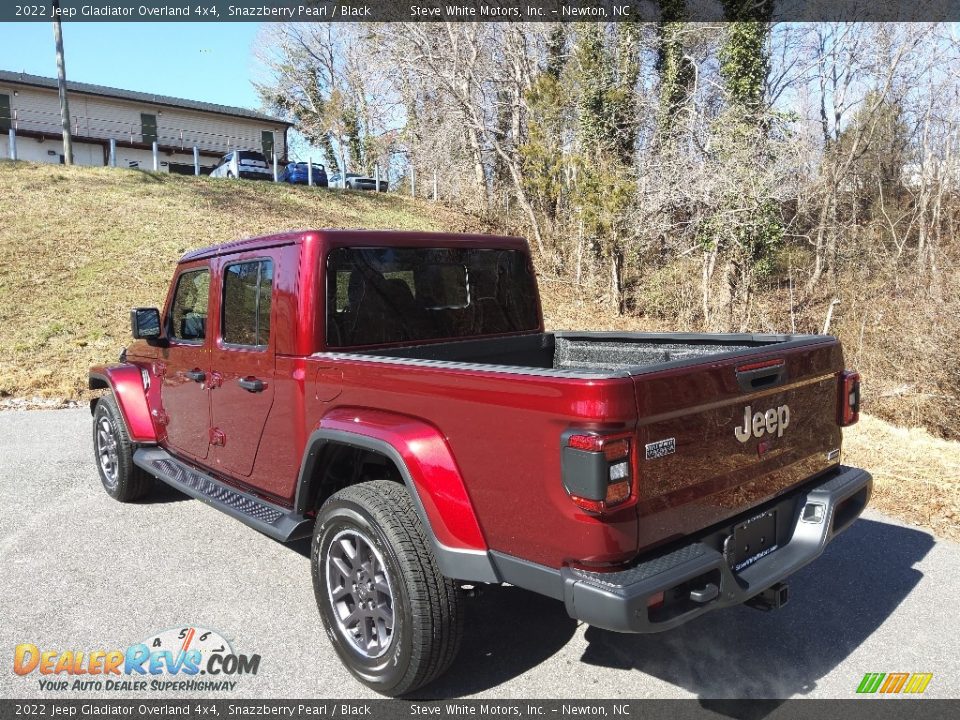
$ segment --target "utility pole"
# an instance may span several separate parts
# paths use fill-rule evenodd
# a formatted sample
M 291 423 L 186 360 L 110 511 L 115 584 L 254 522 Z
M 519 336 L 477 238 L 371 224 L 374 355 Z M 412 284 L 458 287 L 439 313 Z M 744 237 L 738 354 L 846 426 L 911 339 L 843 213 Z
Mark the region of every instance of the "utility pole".
M 53 25 L 57 59 L 59 96 L 63 137 L 64 161 L 66 165 L 73 165 L 73 160 L 71 127 L 66 85 L 66 76 L 63 41 L 60 14 L 60 0 L 53 0 L 52 4 L 53 10 Z

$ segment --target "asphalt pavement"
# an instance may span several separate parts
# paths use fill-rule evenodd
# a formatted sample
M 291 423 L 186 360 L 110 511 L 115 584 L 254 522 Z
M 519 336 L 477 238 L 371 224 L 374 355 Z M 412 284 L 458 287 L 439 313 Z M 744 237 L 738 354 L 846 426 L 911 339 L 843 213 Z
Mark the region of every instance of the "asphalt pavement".
M 307 543 L 282 545 L 211 508 L 161 485 L 145 502 L 126 505 L 110 500 L 101 488 L 91 449 L 91 420 L 87 409 L 0 412 L 0 698 L 56 697 L 60 699 L 118 696 L 106 691 L 59 693 L 40 690 L 38 672 L 19 677 L 12 671 L 15 646 L 29 642 L 46 651 L 122 649 L 170 628 L 193 627 L 216 630 L 232 642 L 235 652 L 262 656 L 258 673 L 241 677 L 232 691 L 216 694 L 224 698 L 375 698 L 342 667 L 322 629 L 311 586 Z M 468 600 L 463 649 L 448 674 L 423 691 L 423 697 L 548 698 L 796 697 L 851 698 L 866 672 L 933 672 L 926 697 L 960 697 L 960 613 L 960 545 L 936 538 L 927 532 L 869 511 L 817 561 L 792 577 L 790 604 L 770 614 L 741 607 L 712 612 L 674 631 L 648 636 L 619 635 L 579 624 L 567 616 L 561 603 L 510 587 L 493 587 Z

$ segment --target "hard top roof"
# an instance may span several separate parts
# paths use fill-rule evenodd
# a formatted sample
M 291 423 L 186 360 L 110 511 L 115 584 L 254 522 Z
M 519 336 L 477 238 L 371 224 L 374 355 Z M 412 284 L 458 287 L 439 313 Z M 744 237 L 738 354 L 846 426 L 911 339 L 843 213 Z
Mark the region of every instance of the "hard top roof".
M 355 246 L 380 247 L 398 246 L 407 247 L 439 247 L 462 246 L 480 248 L 515 249 L 527 249 L 526 239 L 520 237 L 470 233 L 459 233 L 356 229 L 312 229 L 292 231 L 243 239 L 198 249 L 184 254 L 178 262 L 183 263 L 213 257 L 236 254 L 248 251 L 308 241 L 321 241 L 332 247 Z

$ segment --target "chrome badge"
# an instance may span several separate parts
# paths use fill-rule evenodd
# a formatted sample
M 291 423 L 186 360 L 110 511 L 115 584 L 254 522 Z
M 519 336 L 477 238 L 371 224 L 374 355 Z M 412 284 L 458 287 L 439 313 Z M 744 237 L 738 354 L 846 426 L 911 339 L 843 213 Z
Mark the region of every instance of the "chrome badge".
M 661 458 L 676 452 L 676 442 L 675 438 L 669 438 L 645 445 L 645 456 L 647 460 Z
M 776 408 L 772 408 L 762 412 L 753 413 L 750 405 L 746 406 L 744 410 L 743 427 L 735 427 L 734 434 L 739 442 L 745 443 L 752 437 L 759 438 L 766 434 L 775 435 L 780 438 L 790 423 L 790 410 L 788 405 L 784 404 Z

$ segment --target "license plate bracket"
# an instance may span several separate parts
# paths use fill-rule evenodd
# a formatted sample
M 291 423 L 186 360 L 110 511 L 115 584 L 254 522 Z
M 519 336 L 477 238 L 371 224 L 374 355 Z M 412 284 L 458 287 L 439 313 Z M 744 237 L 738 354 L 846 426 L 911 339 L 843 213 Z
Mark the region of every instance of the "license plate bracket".
M 730 565 L 735 572 L 741 571 L 777 549 L 776 531 L 777 527 L 776 518 L 776 510 L 770 510 L 752 517 L 736 525 L 733 533 L 728 540 L 732 545 L 732 552 L 727 556 L 731 558 Z

